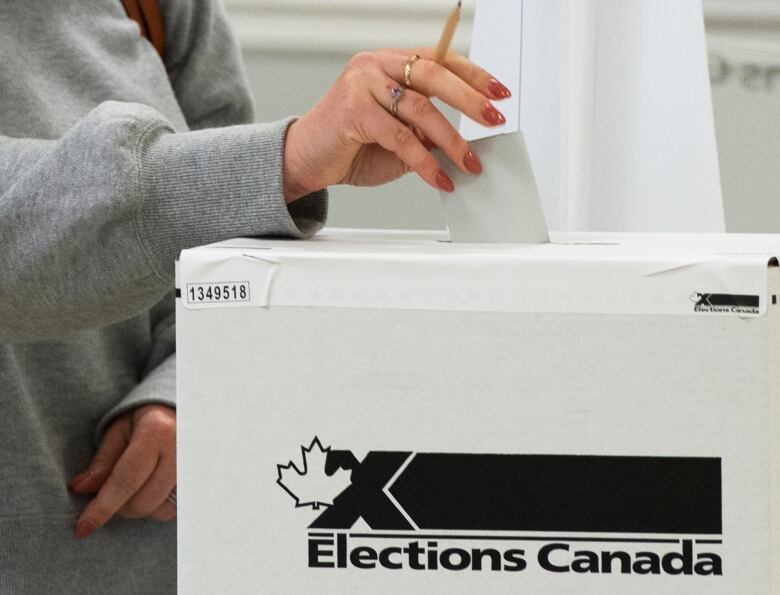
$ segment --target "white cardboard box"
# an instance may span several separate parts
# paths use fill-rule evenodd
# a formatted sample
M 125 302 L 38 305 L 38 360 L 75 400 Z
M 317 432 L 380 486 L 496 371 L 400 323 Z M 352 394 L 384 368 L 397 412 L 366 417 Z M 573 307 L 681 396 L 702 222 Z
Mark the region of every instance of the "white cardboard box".
M 435 235 L 330 231 L 311 241 L 237 240 L 183 252 L 179 265 L 178 335 L 179 397 L 179 576 L 181 593 L 478 593 L 768 595 L 780 590 L 780 474 L 777 369 L 780 236 L 555 234 L 551 245 L 455 245 Z

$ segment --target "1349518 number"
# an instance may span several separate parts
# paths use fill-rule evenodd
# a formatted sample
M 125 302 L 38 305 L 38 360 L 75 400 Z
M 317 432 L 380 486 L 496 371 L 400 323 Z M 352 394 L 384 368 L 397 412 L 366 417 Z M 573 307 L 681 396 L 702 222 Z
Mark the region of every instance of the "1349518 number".
M 250 283 L 245 281 L 243 282 L 211 283 L 193 284 L 187 284 L 187 301 L 192 304 L 209 303 L 246 302 L 250 300 Z

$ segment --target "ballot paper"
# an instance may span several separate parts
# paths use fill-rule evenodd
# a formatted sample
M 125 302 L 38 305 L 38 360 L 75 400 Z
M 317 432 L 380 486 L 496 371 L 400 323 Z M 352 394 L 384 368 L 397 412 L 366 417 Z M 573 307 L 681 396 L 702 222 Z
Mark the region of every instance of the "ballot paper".
M 490 137 L 471 143 L 472 148 L 480 157 L 484 165 L 483 174 L 477 175 L 464 173 L 442 154 L 438 156 L 443 168 L 455 183 L 456 189 L 454 193 L 440 193 L 452 242 L 494 243 L 542 243 L 550 241 L 535 178 L 522 131 Z
M 472 148 L 479 156 L 485 167 L 483 174 L 478 176 L 463 173 L 444 157 L 439 158 L 442 166 L 457 186 L 454 194 L 440 193 L 452 242 L 504 243 L 541 243 L 549 241 L 540 195 L 524 136 L 520 129 L 520 111 L 523 40 L 523 0 L 478 0 L 476 9 L 470 59 L 487 70 L 510 89 L 512 97 L 496 103 L 506 118 L 506 124 L 499 127 L 486 127 L 466 117 L 461 117 L 460 132 L 468 140 L 472 141 Z

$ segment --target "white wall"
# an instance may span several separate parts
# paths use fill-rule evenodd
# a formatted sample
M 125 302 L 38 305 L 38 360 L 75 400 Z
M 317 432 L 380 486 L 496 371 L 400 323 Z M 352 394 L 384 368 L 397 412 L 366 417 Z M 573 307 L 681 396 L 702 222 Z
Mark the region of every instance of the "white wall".
M 225 0 L 243 48 L 256 99 L 258 121 L 269 121 L 305 111 L 323 94 L 352 54 L 364 49 L 434 44 L 454 0 Z M 713 94 L 727 219 L 732 231 L 780 231 L 780 47 L 780 0 L 704 0 L 715 84 Z M 411 176 L 380 189 L 332 188 L 330 226 L 435 229 L 445 226 L 436 193 Z M 472 15 L 467 9 L 454 48 L 467 51 Z

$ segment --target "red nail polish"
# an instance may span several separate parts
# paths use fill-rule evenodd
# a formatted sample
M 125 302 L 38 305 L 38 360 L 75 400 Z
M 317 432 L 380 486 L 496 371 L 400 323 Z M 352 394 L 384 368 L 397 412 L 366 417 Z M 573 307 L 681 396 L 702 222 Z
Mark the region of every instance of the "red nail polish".
M 491 103 L 486 103 L 482 111 L 482 114 L 484 118 L 489 124 L 494 126 L 501 125 L 506 123 L 506 119 L 503 114 L 496 109 Z
M 472 151 L 468 151 L 465 155 L 463 162 L 467 170 L 475 174 L 479 174 L 482 173 L 483 169 L 482 165 L 479 159 Z
M 80 539 L 85 539 L 92 535 L 95 531 L 95 527 L 90 523 L 86 521 L 79 521 L 76 526 L 74 530 L 75 535 Z
M 437 185 L 440 189 L 446 192 L 450 193 L 454 192 L 455 188 L 454 183 L 446 173 L 440 170 L 438 174 L 436 179 Z
M 488 84 L 488 88 L 490 92 L 495 98 L 500 99 L 505 99 L 510 98 L 512 94 L 510 90 L 496 79 L 491 79 Z

